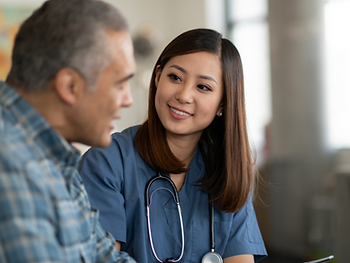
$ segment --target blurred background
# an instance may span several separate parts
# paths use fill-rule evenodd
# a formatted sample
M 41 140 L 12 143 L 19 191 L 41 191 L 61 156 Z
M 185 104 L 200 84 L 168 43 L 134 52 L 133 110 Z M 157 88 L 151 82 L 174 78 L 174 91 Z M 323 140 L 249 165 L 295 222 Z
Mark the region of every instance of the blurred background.
M 350 56 L 350 0 L 133 0 L 109 0 L 121 10 L 128 20 L 134 41 L 138 70 L 132 81 L 133 106 L 123 110 L 124 118 L 116 122 L 117 131 L 144 121 L 147 113 L 148 85 L 154 64 L 163 48 L 177 35 L 192 28 L 205 27 L 216 29 L 233 42 L 240 52 L 244 67 L 247 113 L 251 147 L 256 159 L 258 171 L 269 183 L 258 191 L 262 200 L 255 205 L 260 227 L 270 256 L 261 262 L 300 262 L 334 254 L 336 262 L 343 263 L 348 262 L 347 252 L 350 248 Z M 0 0 L 0 78 L 4 79 L 9 69 L 13 38 L 21 22 L 36 8 L 42 4 L 43 0 Z M 87 149 L 84 145 L 77 145 L 83 151 Z

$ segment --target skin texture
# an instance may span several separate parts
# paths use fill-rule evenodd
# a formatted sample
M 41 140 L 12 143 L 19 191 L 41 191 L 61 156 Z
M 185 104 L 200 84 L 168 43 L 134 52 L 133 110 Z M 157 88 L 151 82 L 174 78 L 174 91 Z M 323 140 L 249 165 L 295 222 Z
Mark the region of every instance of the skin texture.
M 240 255 L 231 257 L 224 259 L 223 260 L 224 263 L 254 263 L 254 259 L 253 255 L 246 254 L 244 255 Z
M 114 127 L 112 121 L 121 117 L 121 108 L 130 106 L 133 101 L 130 89 L 129 80 L 133 75 L 136 67 L 133 52 L 133 47 L 131 38 L 128 32 L 124 31 L 119 32 L 110 30 L 106 30 L 107 48 L 110 52 L 110 63 L 102 69 L 92 90 L 87 89 L 85 80 L 76 70 L 69 68 L 63 68 L 59 70 L 50 85 L 41 93 L 27 93 L 20 89 L 16 89 L 50 124 L 57 132 L 69 142 L 77 142 L 92 146 L 105 147 L 109 145 L 111 141 L 110 133 Z

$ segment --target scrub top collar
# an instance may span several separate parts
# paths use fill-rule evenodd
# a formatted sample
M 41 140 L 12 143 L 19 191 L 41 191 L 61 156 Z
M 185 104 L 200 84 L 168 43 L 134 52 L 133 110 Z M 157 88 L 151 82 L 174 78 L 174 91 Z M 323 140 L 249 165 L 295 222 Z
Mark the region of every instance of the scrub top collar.
M 182 188 L 179 192 L 179 196 L 181 200 L 181 196 L 185 197 L 189 197 L 190 195 L 190 191 L 194 191 L 191 189 L 190 185 L 198 185 L 198 180 L 200 180 L 204 173 L 205 167 L 201 152 L 200 151 L 199 147 L 197 146 L 196 152 L 189 165 L 189 170 L 186 175 L 184 184 Z M 147 165 L 146 164 L 150 177 L 156 176 L 158 172 L 154 170 Z M 162 172 L 162 175 L 167 176 L 169 179 L 170 177 L 169 173 L 163 174 Z

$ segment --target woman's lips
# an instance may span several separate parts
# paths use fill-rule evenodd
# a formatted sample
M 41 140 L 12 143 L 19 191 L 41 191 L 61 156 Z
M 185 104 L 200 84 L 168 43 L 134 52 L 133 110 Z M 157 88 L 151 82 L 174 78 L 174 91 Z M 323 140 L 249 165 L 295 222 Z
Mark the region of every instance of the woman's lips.
M 194 115 L 187 112 L 177 109 L 173 107 L 169 106 L 170 112 L 173 117 L 177 119 L 186 119 L 192 116 Z

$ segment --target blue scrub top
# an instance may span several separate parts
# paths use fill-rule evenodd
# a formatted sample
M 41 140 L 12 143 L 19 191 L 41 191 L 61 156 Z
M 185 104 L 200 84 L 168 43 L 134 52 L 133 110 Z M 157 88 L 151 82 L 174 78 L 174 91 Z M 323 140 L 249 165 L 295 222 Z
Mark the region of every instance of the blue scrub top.
M 147 182 L 158 173 L 151 169 L 141 158 L 134 144 L 134 138 L 139 126 L 134 126 L 123 131 L 112 135 L 112 144 L 106 148 L 91 148 L 82 158 L 80 172 L 92 206 L 100 209 L 100 221 L 105 230 L 111 233 L 115 239 L 122 242 L 120 250 L 128 252 L 137 262 L 158 262 L 152 252 L 148 233 L 145 200 L 145 190 Z M 183 220 L 185 240 L 184 254 L 181 262 L 190 262 L 199 263 L 204 254 L 210 251 L 210 223 L 208 199 L 208 195 L 202 192 L 197 182 L 204 175 L 205 166 L 200 152 L 198 148 L 196 153 L 189 166 L 189 170 L 186 175 L 185 182 L 179 194 Z M 234 213 L 225 213 L 216 208 L 214 213 L 215 239 L 215 252 L 219 253 L 223 258 L 241 254 L 253 254 L 256 262 L 267 254 L 265 248 L 256 219 L 251 196 L 245 205 L 238 211 Z M 169 183 L 164 180 L 157 180 L 152 185 L 149 196 L 151 200 L 150 211 L 151 229 L 155 251 L 161 260 L 171 257 L 177 259 L 181 252 L 181 235 L 178 211 L 172 195 L 172 189 Z

